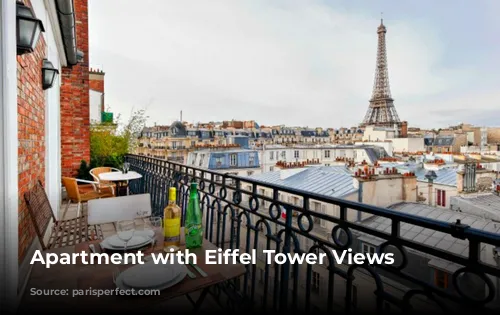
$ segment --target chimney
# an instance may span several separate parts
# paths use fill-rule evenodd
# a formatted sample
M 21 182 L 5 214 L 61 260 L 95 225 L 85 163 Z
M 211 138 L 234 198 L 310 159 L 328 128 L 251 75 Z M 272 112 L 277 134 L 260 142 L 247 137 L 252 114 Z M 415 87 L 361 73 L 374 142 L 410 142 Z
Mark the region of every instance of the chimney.
M 476 163 L 466 163 L 464 168 L 463 187 L 463 191 L 466 192 L 472 192 L 476 191 Z
M 401 132 L 400 137 L 403 138 L 407 138 L 408 136 L 408 125 L 407 121 L 403 121 L 401 124 Z

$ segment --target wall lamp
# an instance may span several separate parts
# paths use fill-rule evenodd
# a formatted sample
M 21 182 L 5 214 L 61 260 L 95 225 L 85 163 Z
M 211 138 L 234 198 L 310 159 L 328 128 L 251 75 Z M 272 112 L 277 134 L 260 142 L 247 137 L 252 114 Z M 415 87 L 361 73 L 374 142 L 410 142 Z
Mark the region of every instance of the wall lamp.
M 59 73 L 58 69 L 55 68 L 51 62 L 46 59 L 43 60 L 42 73 L 42 78 L 43 88 L 44 90 L 52 87 L 54 82 L 56 78 Z
M 36 18 L 33 9 L 27 6 L 21 1 L 17 1 L 16 6 L 17 11 L 16 16 L 16 21 L 17 51 L 17 55 L 20 55 L 33 52 L 35 48 L 41 33 L 45 31 L 43 25 L 42 21 Z

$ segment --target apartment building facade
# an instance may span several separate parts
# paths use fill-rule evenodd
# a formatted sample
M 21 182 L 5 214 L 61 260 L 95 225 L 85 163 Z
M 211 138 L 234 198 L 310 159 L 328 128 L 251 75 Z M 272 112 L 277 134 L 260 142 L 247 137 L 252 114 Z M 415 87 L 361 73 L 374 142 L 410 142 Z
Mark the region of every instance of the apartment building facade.
M 30 266 L 26 259 L 40 246 L 23 195 L 40 180 L 45 187 L 54 215 L 58 219 L 61 196 L 61 176 L 74 176 L 82 159 L 89 161 L 90 151 L 89 140 L 89 80 L 88 9 L 86 0 L 49 1 L 37 0 L 2 1 L 0 13 L 0 70 L 3 80 L 0 89 L 1 104 L 0 117 L 0 172 L 5 180 L 0 187 L 0 201 L 5 212 L 1 217 L 2 231 L 1 251 L 5 258 L 5 267 L 1 271 L 2 285 L 6 291 L 16 295 L 24 285 Z M 29 19 L 32 23 L 20 23 L 18 28 L 17 20 Z M 6 301 L 16 301 L 18 296 L 9 296 Z

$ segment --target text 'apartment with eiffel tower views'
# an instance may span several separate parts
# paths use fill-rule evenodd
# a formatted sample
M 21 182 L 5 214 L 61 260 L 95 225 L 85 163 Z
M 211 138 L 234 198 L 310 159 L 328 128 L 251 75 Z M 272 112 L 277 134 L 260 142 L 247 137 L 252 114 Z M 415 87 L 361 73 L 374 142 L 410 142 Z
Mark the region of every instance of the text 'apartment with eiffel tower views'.
M 407 121 L 401 121 L 397 113 L 391 93 L 389 79 L 386 44 L 386 36 L 387 30 L 381 18 L 381 23 L 377 29 L 378 41 L 376 65 L 373 89 L 371 98 L 369 102 L 369 107 L 363 121 L 360 126 L 370 133 L 370 131 L 387 131 L 394 132 L 394 138 L 407 137 Z

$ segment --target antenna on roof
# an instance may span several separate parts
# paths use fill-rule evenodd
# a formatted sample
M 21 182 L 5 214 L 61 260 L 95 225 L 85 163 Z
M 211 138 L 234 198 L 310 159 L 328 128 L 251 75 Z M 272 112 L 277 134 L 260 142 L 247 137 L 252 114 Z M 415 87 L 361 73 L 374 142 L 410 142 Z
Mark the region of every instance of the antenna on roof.
M 180 120 L 182 123 L 182 109 L 180 112 Z

